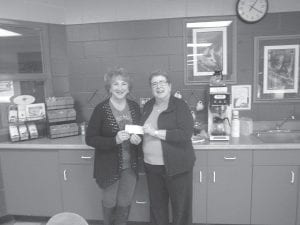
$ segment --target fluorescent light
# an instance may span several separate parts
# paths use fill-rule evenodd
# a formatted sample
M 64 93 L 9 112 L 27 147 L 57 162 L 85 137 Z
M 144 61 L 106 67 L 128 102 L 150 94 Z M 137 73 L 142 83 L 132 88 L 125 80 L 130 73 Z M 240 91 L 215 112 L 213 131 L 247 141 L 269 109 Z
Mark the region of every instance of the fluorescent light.
M 208 47 L 212 45 L 212 43 L 189 43 L 188 42 L 187 47 Z
M 0 29 L 0 37 L 4 37 L 17 36 L 21 36 L 21 34 L 14 32 L 1 28 Z
M 201 22 L 187 23 L 186 26 L 188 28 L 194 28 L 201 27 L 199 28 L 210 27 L 225 27 L 229 26 L 232 22 L 233 21 L 214 21 L 212 22 Z
M 204 54 L 201 53 L 199 54 L 188 54 L 187 57 L 201 56 Z

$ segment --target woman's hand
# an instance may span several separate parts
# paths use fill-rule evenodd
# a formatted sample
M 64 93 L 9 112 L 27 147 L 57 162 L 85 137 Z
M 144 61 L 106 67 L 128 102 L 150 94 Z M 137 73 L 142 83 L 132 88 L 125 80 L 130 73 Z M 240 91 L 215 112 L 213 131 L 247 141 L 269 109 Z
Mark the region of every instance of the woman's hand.
M 121 130 L 120 132 L 119 130 L 116 136 L 116 143 L 119 144 L 120 144 L 124 141 L 128 140 L 130 138 L 130 134 L 124 130 Z
M 130 142 L 135 145 L 138 145 L 141 141 L 142 140 L 140 136 L 136 134 L 132 134 L 130 138 Z
M 149 134 L 147 135 L 155 136 L 155 129 L 153 128 L 151 124 L 145 124 L 143 127 L 144 134 Z

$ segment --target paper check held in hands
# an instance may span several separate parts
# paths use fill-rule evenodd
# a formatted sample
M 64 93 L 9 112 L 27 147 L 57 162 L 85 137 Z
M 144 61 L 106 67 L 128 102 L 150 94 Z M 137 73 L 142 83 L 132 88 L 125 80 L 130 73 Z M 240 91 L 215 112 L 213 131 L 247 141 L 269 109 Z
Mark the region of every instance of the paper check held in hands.
M 144 134 L 143 129 L 143 127 L 138 125 L 125 125 L 125 131 L 129 133 L 130 134 Z

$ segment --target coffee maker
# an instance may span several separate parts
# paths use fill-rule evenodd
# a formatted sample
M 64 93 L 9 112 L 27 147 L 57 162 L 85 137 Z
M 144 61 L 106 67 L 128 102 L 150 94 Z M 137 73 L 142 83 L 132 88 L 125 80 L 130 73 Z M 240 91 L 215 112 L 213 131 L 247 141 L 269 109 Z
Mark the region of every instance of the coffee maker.
M 209 86 L 209 92 L 208 115 L 208 131 L 209 139 L 215 141 L 215 140 L 228 141 L 230 137 L 230 130 L 231 117 L 232 111 L 230 102 L 231 100 L 231 96 L 228 90 L 227 86 Z

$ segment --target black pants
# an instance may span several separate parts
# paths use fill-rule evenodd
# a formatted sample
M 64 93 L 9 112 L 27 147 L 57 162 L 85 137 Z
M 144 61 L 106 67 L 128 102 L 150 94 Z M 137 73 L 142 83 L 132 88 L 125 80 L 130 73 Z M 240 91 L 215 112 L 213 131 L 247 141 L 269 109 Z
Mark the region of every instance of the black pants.
M 150 217 L 151 225 L 165 225 L 169 224 L 169 199 L 171 204 L 172 210 L 172 217 L 173 225 L 192 225 L 192 209 L 193 183 L 193 170 L 178 175 L 172 176 L 167 176 L 166 173 L 165 166 L 157 165 L 150 165 L 145 163 L 145 170 L 147 177 L 150 201 Z

